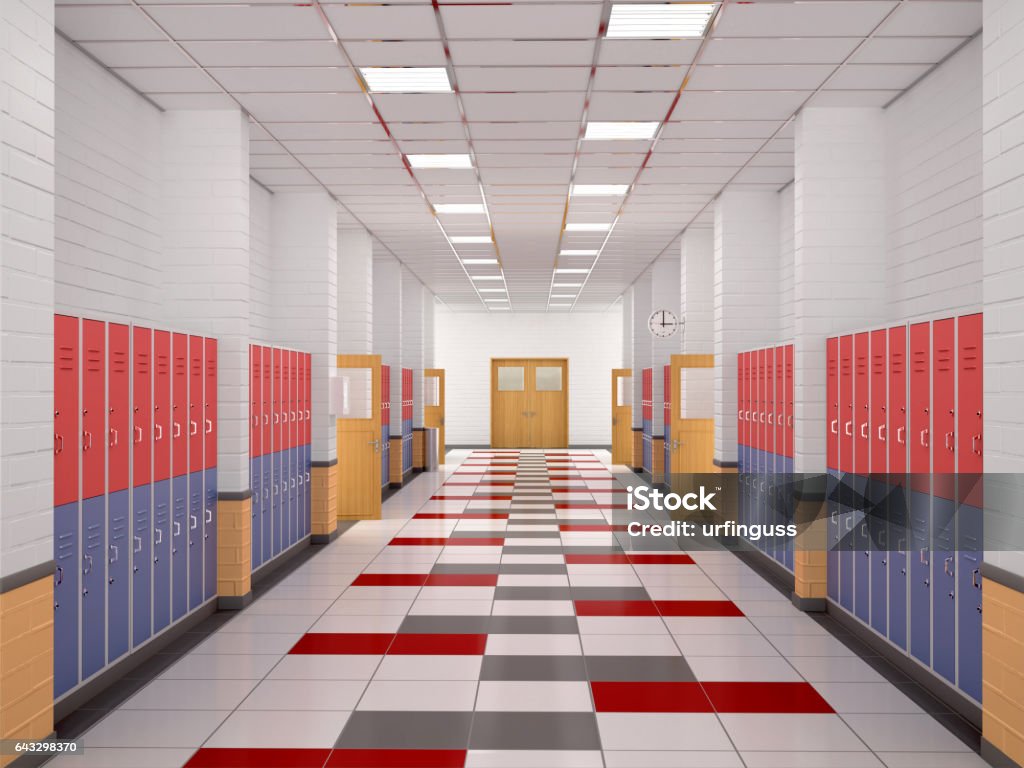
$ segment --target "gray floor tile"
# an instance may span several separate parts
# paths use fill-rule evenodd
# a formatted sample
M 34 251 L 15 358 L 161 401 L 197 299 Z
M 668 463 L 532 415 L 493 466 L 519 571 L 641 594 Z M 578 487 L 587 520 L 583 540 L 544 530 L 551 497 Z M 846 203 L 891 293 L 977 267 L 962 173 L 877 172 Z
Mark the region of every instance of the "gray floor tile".
M 491 618 L 487 616 L 443 615 L 410 615 L 405 618 L 399 629 L 399 633 L 430 634 L 488 634 Z
M 533 681 L 581 681 L 587 679 L 584 658 L 580 656 L 484 656 L 480 680 Z
M 696 677 L 683 657 L 667 656 L 587 656 L 585 659 L 588 677 L 592 681 L 695 681 Z
M 470 712 L 403 712 L 357 711 L 352 713 L 335 745 L 335 749 L 466 749 L 474 714 Z
M 595 714 L 590 713 L 532 713 L 478 712 L 474 715 L 470 741 L 470 749 L 590 750 L 601 749 Z

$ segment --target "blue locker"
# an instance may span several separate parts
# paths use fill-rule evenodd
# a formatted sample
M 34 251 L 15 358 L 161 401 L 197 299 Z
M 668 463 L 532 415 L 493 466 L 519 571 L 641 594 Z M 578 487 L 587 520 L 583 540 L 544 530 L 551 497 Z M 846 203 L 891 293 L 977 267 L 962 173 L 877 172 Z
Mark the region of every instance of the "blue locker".
M 82 659 L 82 680 L 86 679 L 101 669 L 106 664 L 106 608 L 105 604 L 106 588 L 105 578 L 106 564 L 106 538 L 105 534 L 106 496 L 95 496 L 82 502 L 82 592 L 81 615 Z
M 300 445 L 295 448 L 296 464 L 296 478 L 297 482 L 296 497 L 297 538 L 302 539 L 306 534 L 305 513 L 306 503 L 305 501 L 306 491 L 304 465 L 304 447 Z
M 263 529 L 262 522 L 262 460 L 260 456 L 250 459 L 250 484 L 252 492 L 251 505 L 252 520 L 251 525 L 251 567 L 253 571 L 261 565 L 263 552 L 262 533 Z
M 271 455 L 266 453 L 258 460 L 261 464 L 262 482 L 261 524 L 262 528 L 262 552 L 261 563 L 267 562 L 273 555 L 274 536 L 273 523 L 274 519 L 273 496 L 273 479 L 272 472 L 273 464 Z
M 855 521 L 852 507 L 853 503 L 853 492 L 850 485 L 853 478 L 852 474 L 846 473 L 840 477 L 838 490 L 840 531 L 839 574 L 839 600 L 841 607 L 853 614 L 854 604 L 854 552 L 853 548 L 855 535 L 854 530 Z
M 932 613 L 933 669 L 952 683 L 956 681 L 956 563 L 954 505 L 952 500 L 936 496 L 933 497 L 932 514 L 934 550 L 932 561 L 933 567 L 933 609 Z
M 957 518 L 958 552 L 957 574 L 958 592 L 958 685 L 967 694 L 980 702 L 982 696 L 981 683 L 982 637 L 982 597 L 980 568 L 983 558 L 983 513 L 980 508 L 964 504 L 959 506 Z M 961 476 L 960 482 L 980 481 L 980 479 Z
M 870 499 L 876 508 L 869 521 L 871 574 L 870 574 L 871 626 L 883 636 L 887 636 L 888 612 L 888 575 L 889 553 L 888 535 L 889 503 L 888 499 L 889 489 L 885 482 L 873 477 L 869 482 Z
M 389 483 L 390 457 L 390 425 L 384 422 L 381 429 L 382 433 L 382 447 L 381 452 L 382 470 L 381 479 L 382 487 L 387 487 Z
M 292 543 L 295 543 L 302 538 L 302 533 L 301 516 L 299 506 L 300 493 L 299 480 L 300 475 L 299 452 L 299 447 L 294 447 L 289 450 L 291 462 L 291 495 Z
M 304 448 L 305 497 L 304 518 L 304 531 L 307 536 L 311 533 L 311 498 L 312 494 L 311 477 L 312 448 L 310 444 L 306 444 Z
M 170 623 L 170 614 L 172 583 L 172 558 L 171 479 L 154 482 L 153 489 L 153 601 L 152 609 L 154 633 L 159 632 Z
M 216 595 L 217 589 L 217 473 L 216 467 L 208 468 L 203 472 L 205 495 L 205 507 L 203 511 L 203 564 L 204 584 L 203 599 L 208 600 Z
M 909 515 L 910 601 L 910 648 L 912 655 L 926 665 L 931 664 L 931 582 L 932 578 L 931 567 L 932 559 L 930 529 L 930 495 L 918 490 L 911 490 Z
M 295 452 L 295 448 L 288 448 L 284 452 L 286 487 L 287 516 L 286 521 L 288 533 L 286 541 L 290 548 L 297 540 L 297 507 L 296 496 L 297 486 Z
M 203 603 L 203 575 L 204 571 L 203 548 L 203 530 L 204 508 L 203 471 L 198 471 L 189 474 L 188 553 L 188 610 L 193 610 Z
M 284 509 L 285 505 L 284 480 L 282 474 L 282 451 L 275 451 L 272 456 L 273 468 L 273 519 L 274 537 L 273 556 L 279 554 L 285 547 Z
M 188 475 L 172 478 L 172 512 L 171 553 L 172 593 L 172 620 L 176 621 L 185 615 L 188 609 L 188 513 L 189 509 L 188 498 Z
M 153 560 L 152 545 L 152 511 L 151 500 L 152 486 L 148 484 L 132 489 L 133 546 L 132 565 L 132 646 L 139 646 L 151 636 L 152 605 L 151 598 Z
M 107 595 L 107 653 L 109 661 L 114 661 L 128 651 L 130 642 L 130 586 L 130 561 L 132 545 L 130 515 L 130 491 L 126 489 L 110 494 L 108 498 Z
M 853 543 L 854 613 L 864 623 L 870 623 L 870 599 L 871 595 L 870 580 L 871 560 L 868 511 L 870 507 L 870 501 L 867 497 L 868 478 L 860 475 L 851 475 L 853 508 L 850 513 L 854 519 Z
M 79 506 L 77 501 L 58 507 L 54 512 L 54 550 L 55 570 L 54 593 L 54 693 L 57 698 L 78 683 L 79 657 Z
M 891 478 L 894 483 L 889 490 L 887 512 L 889 522 L 888 531 L 889 550 L 887 554 L 889 560 L 888 577 L 888 618 L 887 635 L 890 641 L 902 649 L 907 650 L 908 612 L 908 534 L 907 525 L 908 517 L 906 489 L 902 483 L 904 478 L 895 476 Z

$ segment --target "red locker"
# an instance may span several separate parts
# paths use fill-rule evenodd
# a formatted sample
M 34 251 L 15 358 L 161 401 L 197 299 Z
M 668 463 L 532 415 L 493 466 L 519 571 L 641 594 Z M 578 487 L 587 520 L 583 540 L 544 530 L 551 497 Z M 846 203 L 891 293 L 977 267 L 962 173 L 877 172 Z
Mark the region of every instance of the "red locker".
M 742 422 L 743 444 L 747 446 L 751 446 L 751 417 L 750 410 L 751 406 L 750 397 L 751 390 L 750 385 L 750 352 L 745 352 L 741 354 L 742 366 L 742 380 L 741 384 L 742 390 L 741 412 Z
M 54 319 L 54 507 L 76 501 L 79 497 L 78 479 L 79 441 L 79 319 L 57 314 Z
M 250 422 L 250 458 L 259 458 L 262 454 L 262 412 L 261 396 L 262 374 L 262 347 L 250 344 L 249 349 Z
M 867 476 L 869 469 L 870 432 L 871 426 L 869 404 L 870 358 L 869 342 L 870 338 L 868 333 L 859 333 L 854 336 L 854 460 L 853 472 Z
M 794 417 L 795 395 L 795 351 L 793 345 L 787 345 L 784 350 L 785 364 L 784 394 L 785 404 L 785 416 L 786 420 L 784 432 L 784 455 L 790 458 L 794 458 L 795 440 L 795 424 Z
M 289 447 L 294 449 L 298 444 L 299 424 L 298 420 L 299 402 L 298 387 L 300 371 L 298 363 L 299 354 L 294 350 L 289 353 L 290 359 L 290 368 L 291 372 L 290 381 L 290 438 Z
M 931 381 L 930 344 L 930 324 L 926 322 L 911 325 L 909 336 L 909 421 L 908 430 L 910 437 L 909 468 L 918 482 L 914 483 L 915 489 L 926 493 L 930 491 L 926 475 L 931 472 L 931 404 L 930 385 Z
M 957 449 L 958 472 L 961 476 L 961 501 L 982 509 L 982 485 L 972 477 L 983 473 L 983 319 L 981 313 L 958 318 L 958 368 Z
M 758 450 L 764 451 L 766 443 L 765 437 L 766 427 L 765 421 L 766 397 L 765 383 L 766 372 L 765 349 L 756 351 L 755 392 L 755 428 L 754 447 Z
M 870 441 L 869 472 L 876 474 L 885 473 L 887 464 L 887 389 L 887 330 L 872 331 L 870 341 L 870 358 L 871 362 L 870 377 Z
M 276 423 L 272 388 L 273 378 L 273 355 L 270 347 L 259 347 L 261 366 L 261 373 L 262 383 L 260 395 L 261 427 L 261 447 L 262 455 L 267 455 L 273 452 L 274 448 L 272 442 L 272 424 Z
M 312 358 L 311 354 L 306 354 L 305 381 L 305 385 L 304 389 L 305 395 L 305 427 L 304 444 L 311 444 L 311 421 L 312 399 Z
M 839 391 L 839 341 L 837 337 L 827 338 L 826 347 L 827 353 L 826 402 L 828 427 L 827 440 L 827 467 L 831 469 L 839 469 L 839 438 L 841 429 Z
M 282 449 L 287 450 L 292 447 L 292 418 L 294 414 L 294 409 L 292 403 L 292 354 L 287 350 L 281 350 L 281 384 L 282 388 L 280 401 L 282 417 L 281 442 Z
M 82 498 L 87 499 L 104 494 L 106 469 L 104 445 L 105 424 L 106 354 L 106 324 L 100 321 L 83 320 L 82 348 L 83 352 L 82 397 L 82 441 L 81 446 Z
M 785 454 L 786 408 L 785 381 L 786 368 L 784 347 L 780 346 L 774 349 L 775 365 L 774 397 L 775 401 L 774 414 L 775 412 L 774 452 L 781 456 Z
M 296 383 L 296 398 L 297 430 L 296 445 L 303 445 L 306 426 L 305 421 L 305 353 L 299 352 L 296 357 L 297 367 L 297 373 L 295 377 Z
M 745 423 L 744 419 L 745 399 L 744 374 L 745 358 L 746 353 L 740 352 L 737 357 L 737 442 L 739 446 L 745 445 Z
M 217 412 L 218 398 L 217 394 L 218 368 L 217 339 L 207 338 L 204 341 L 204 409 L 203 418 L 205 442 L 205 468 L 213 468 L 217 466 Z
M 768 348 L 764 350 L 765 362 L 765 377 L 764 381 L 765 403 L 764 450 L 769 453 L 775 453 L 774 435 L 775 437 L 775 389 L 774 385 L 775 373 L 775 367 L 774 348 Z
M 952 318 L 935 321 L 932 330 L 933 362 L 932 403 L 933 407 L 932 442 L 933 456 L 932 471 L 934 475 L 934 495 L 952 500 L 955 492 L 956 449 L 956 321 Z
M 187 452 L 188 444 L 189 416 L 188 385 L 189 381 L 188 368 L 188 336 L 184 334 L 174 333 L 172 339 L 172 475 L 176 477 L 187 474 L 189 470 L 188 456 Z
M 152 332 L 149 328 L 134 327 L 132 350 L 133 359 L 132 404 L 132 440 L 133 448 L 132 471 L 132 482 L 135 487 L 150 483 L 152 478 L 151 465 L 152 453 L 154 445 L 153 426 L 152 372 L 153 374 Z
M 284 448 L 284 419 L 282 357 L 282 350 L 278 348 L 272 348 L 273 405 L 273 451 L 277 452 Z
M 907 326 L 899 326 L 888 329 L 888 426 L 887 430 L 888 456 L 888 473 L 893 474 L 905 474 L 907 470 L 907 363 Z
M 153 480 L 157 482 L 169 479 L 171 475 L 171 417 L 172 413 L 171 384 L 172 377 L 171 338 L 169 332 L 157 330 L 153 334 L 154 383 L 153 388 L 153 415 L 152 419 L 154 461 Z
M 854 385 L 854 343 L 853 336 L 847 335 L 839 338 L 839 420 L 840 424 L 839 445 L 839 469 L 843 472 L 853 472 L 854 467 L 853 460 L 855 421 L 853 383 Z
M 203 455 L 203 402 L 204 378 L 203 374 L 204 358 L 203 338 L 198 336 L 189 336 L 189 412 L 188 417 L 189 451 L 189 472 L 196 472 L 202 470 L 204 466 Z
M 108 455 L 108 493 L 128 489 L 130 480 L 129 474 L 131 445 L 130 435 L 131 425 L 131 400 L 130 396 L 131 380 L 130 330 L 127 325 L 111 323 L 108 327 L 108 390 L 107 397 L 108 419 L 107 427 Z

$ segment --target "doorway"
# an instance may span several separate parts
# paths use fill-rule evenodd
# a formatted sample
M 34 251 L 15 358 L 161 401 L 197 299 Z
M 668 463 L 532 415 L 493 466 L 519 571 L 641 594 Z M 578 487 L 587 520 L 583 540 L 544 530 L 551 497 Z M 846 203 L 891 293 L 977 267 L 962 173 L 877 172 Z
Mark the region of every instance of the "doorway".
M 424 427 L 437 429 L 437 459 L 439 464 L 443 464 L 445 455 L 445 369 L 424 369 L 424 393 L 423 397 L 424 409 Z
M 667 384 L 666 401 L 669 405 L 665 436 L 668 458 L 665 474 L 677 475 L 695 473 L 716 473 L 721 471 L 714 464 L 714 355 L 671 355 L 670 374 Z
M 379 355 L 338 355 L 336 385 L 338 474 L 337 515 L 339 519 L 379 519 L 381 515 L 381 359 Z
M 564 358 L 511 358 L 491 360 L 491 447 L 496 448 L 568 448 L 568 360 Z
M 632 369 L 612 369 L 612 463 L 620 465 L 632 465 L 633 434 L 632 397 Z

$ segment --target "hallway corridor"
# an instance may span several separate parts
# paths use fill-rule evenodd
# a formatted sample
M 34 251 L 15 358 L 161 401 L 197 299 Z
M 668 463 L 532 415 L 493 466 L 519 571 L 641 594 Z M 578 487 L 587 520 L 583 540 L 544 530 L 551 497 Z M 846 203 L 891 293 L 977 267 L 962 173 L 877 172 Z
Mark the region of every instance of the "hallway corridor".
M 817 767 L 966 768 L 986 764 L 941 722 L 912 683 L 892 684 L 730 552 L 630 552 L 628 536 L 609 525 L 612 506 L 625 503 L 624 484 L 596 451 L 471 451 L 452 474 L 424 475 L 387 501 L 384 521 L 359 521 L 84 734 L 84 753 L 56 758 L 48 765 L 77 768 L 325 768 L 387 766 L 730 768 Z M 442 483 L 425 503 L 426 485 Z

